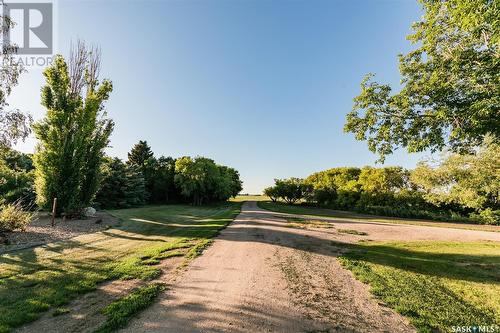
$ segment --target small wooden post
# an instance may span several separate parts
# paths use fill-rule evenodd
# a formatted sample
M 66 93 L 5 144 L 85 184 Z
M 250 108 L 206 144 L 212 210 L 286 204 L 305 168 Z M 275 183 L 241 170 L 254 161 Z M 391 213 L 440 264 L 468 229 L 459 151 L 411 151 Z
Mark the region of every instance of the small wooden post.
M 52 211 L 52 215 L 51 224 L 53 228 L 55 225 L 55 218 L 57 206 L 57 198 L 54 198 L 53 203 Z

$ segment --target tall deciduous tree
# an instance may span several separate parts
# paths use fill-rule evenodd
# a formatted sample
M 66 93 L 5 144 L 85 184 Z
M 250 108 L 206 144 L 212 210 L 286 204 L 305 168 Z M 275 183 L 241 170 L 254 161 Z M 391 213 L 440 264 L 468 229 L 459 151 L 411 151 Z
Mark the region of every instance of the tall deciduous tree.
M 221 200 L 227 200 L 228 198 L 237 196 L 242 190 L 242 183 L 239 172 L 235 169 L 230 167 L 224 166 L 218 166 L 219 168 L 220 176 L 225 184 L 225 188 L 224 189 L 219 196 Z
M 5 147 L 10 147 L 17 142 L 17 140 L 26 138 L 30 132 L 30 125 L 32 120 L 30 115 L 24 113 L 17 109 L 10 109 L 7 100 L 13 89 L 18 83 L 19 76 L 25 71 L 23 64 L 15 60 L 15 54 L 17 54 L 18 46 L 12 43 L 7 38 L 2 41 L 2 51 L 0 54 L 0 148 Z M 0 15 L 0 33 L 6 36 L 15 24 L 8 15 Z M 4 7 L 9 5 L 1 1 L 0 6 Z
M 298 201 L 303 199 L 306 195 L 312 188 L 310 185 L 305 183 L 302 179 L 296 178 L 290 178 L 288 179 L 275 179 L 274 190 L 266 189 L 268 193 L 273 194 L 282 199 L 289 204 L 293 204 Z
M 463 153 L 480 144 L 488 133 L 497 141 L 500 136 L 500 52 L 499 48 L 500 34 L 500 7 L 497 1 L 484 0 L 474 1 L 452 0 L 446 1 L 420 0 L 425 12 L 422 20 L 413 24 L 414 33 L 407 38 L 418 47 L 407 54 L 399 56 L 399 65 L 402 78 L 402 86 L 399 92 L 394 93 L 390 85 L 377 83 L 370 74 L 361 82 L 361 94 L 355 98 L 353 110 L 348 114 L 344 130 L 355 134 L 357 140 L 367 140 L 369 149 L 379 154 L 382 161 L 384 157 L 398 147 L 406 147 L 409 152 L 418 152 L 428 149 L 435 151 L 447 147 L 454 151 Z
M 151 165 L 152 169 L 151 190 L 149 201 L 152 203 L 166 203 L 174 201 L 178 199 L 177 193 L 174 180 L 175 172 L 175 158 L 161 156 L 160 158 L 152 160 L 155 162 Z
M 99 81 L 100 61 L 100 49 L 93 47 L 88 47 L 80 40 L 71 52 L 69 63 L 60 55 L 56 56 L 54 63 L 43 72 L 47 83 L 42 89 L 42 104 L 47 110 L 46 116 L 34 126 L 35 135 L 39 141 L 34 158 L 36 169 L 36 190 L 38 203 L 42 206 L 49 206 L 53 198 L 58 197 L 58 213 L 77 214 L 81 208 L 90 204 L 97 190 L 104 150 L 108 143 L 114 124 L 107 116 L 104 106 L 112 90 L 112 83 L 108 80 Z
M 213 160 L 202 157 L 196 157 L 194 160 L 190 157 L 182 157 L 176 161 L 175 169 L 176 173 L 175 178 L 175 182 L 181 190 L 181 194 L 192 201 L 193 205 L 200 205 L 209 200 L 210 195 L 214 188 L 218 172 L 217 167 Z
M 194 158 L 188 157 L 183 157 L 176 160 L 175 167 L 175 182 L 177 186 L 181 191 L 181 194 L 195 205 L 200 205 L 204 203 L 215 201 L 223 201 L 238 194 L 241 189 L 241 182 L 237 171 L 228 167 L 218 165 L 211 159 L 203 157 L 198 157 Z
M 305 179 L 305 183 L 309 184 L 313 187 L 314 191 L 311 192 L 308 199 L 322 205 L 330 205 L 340 209 L 346 209 L 353 206 L 358 201 L 360 194 L 360 187 L 358 180 L 361 170 L 355 167 L 338 167 L 315 173 L 314 173 Z
M 396 197 L 404 191 L 411 189 L 411 185 L 409 180 L 410 172 L 400 167 L 389 167 L 381 168 L 365 167 L 361 169 L 358 181 L 361 193 L 359 202 L 356 204 L 359 206 L 399 206 Z

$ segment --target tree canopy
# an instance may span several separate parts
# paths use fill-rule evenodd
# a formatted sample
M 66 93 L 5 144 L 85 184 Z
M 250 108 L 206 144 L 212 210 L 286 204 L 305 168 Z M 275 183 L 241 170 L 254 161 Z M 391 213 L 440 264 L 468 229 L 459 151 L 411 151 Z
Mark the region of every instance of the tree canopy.
M 32 119 L 30 115 L 22 112 L 18 109 L 10 109 L 7 99 L 11 93 L 13 88 L 17 86 L 20 75 L 26 71 L 21 62 L 15 61 L 14 56 L 17 54 L 18 46 L 10 42 L 11 41 L 3 37 L 2 44 L 2 52 L 0 52 L 0 148 L 5 147 L 10 147 L 20 139 L 24 139 L 30 134 L 30 126 Z M 15 24 L 8 15 L 0 15 L 0 20 L 1 32 L 5 37 Z M 0 6 L 4 7 L 8 5 L 1 1 Z
M 275 185 L 264 190 L 264 193 L 270 197 L 274 202 L 279 198 L 283 199 L 287 204 L 293 204 L 298 201 L 303 199 L 310 189 L 310 186 L 303 181 L 302 179 L 298 178 L 291 178 L 287 179 L 275 179 Z
M 177 201 L 179 198 L 174 180 L 175 172 L 175 164 L 176 160 L 174 158 L 162 156 L 157 159 L 155 158 L 150 159 L 151 163 L 148 165 L 147 172 L 145 172 L 145 177 L 147 177 L 148 189 L 150 191 L 149 196 L 149 201 L 152 203 L 165 203 Z
M 414 171 L 411 177 L 412 181 L 422 189 L 427 200 L 437 205 L 450 204 L 460 205 L 477 211 L 488 208 L 495 210 L 500 210 L 500 146 L 492 142 L 491 138 L 488 138 L 475 154 L 460 155 L 456 154 L 446 154 L 438 163 L 426 162 L 421 162 Z
M 361 84 L 361 93 L 354 100 L 353 110 L 348 114 L 344 130 L 355 134 L 356 139 L 367 141 L 370 150 L 379 154 L 381 160 L 400 146 L 406 147 L 409 152 L 420 152 L 428 149 L 432 151 L 441 150 L 446 147 L 456 152 L 468 152 L 483 141 L 484 137 L 489 133 L 496 141 L 500 136 L 500 52 L 498 44 L 500 37 L 500 6 L 498 1 L 483 0 L 475 1 L 452 0 L 448 1 L 420 0 L 425 13 L 422 20 L 413 24 L 413 33 L 407 38 L 417 47 L 412 51 L 399 57 L 399 65 L 401 76 L 401 90 L 394 92 L 392 86 L 374 81 L 374 75 L 368 74 Z
M 35 200 L 34 187 L 34 173 L 32 160 L 29 155 L 21 153 L 9 148 L 3 147 L 5 148 L 0 148 L 0 204 L 4 203 L 18 203 L 26 207 L 30 207 L 33 206 Z
M 314 173 L 304 179 L 293 178 L 287 179 L 275 179 L 275 185 L 264 190 L 264 194 L 268 195 L 273 201 L 281 200 L 289 204 L 299 203 L 343 210 L 350 210 L 379 215 L 447 220 L 464 220 L 490 224 L 500 224 L 500 145 L 494 143 L 488 136 L 483 144 L 472 154 L 462 155 L 454 153 L 446 155 L 442 160 L 435 162 L 422 162 L 413 170 L 407 170 L 401 167 L 386 167 L 378 168 L 367 166 L 362 168 L 352 167 L 338 167 Z
M 224 166 L 217 165 L 212 159 L 201 157 L 192 158 L 187 156 L 177 159 L 175 165 L 175 183 L 181 189 L 181 194 L 189 200 L 195 205 L 199 205 L 215 201 L 223 201 L 237 195 L 242 190 L 242 183 L 239 177 L 239 173 L 234 169 Z

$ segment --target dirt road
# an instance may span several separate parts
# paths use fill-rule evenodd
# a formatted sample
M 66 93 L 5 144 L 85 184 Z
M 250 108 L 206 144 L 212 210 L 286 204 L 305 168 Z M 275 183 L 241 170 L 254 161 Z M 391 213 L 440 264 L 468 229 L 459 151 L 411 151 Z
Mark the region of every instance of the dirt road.
M 370 294 L 366 286 L 354 279 L 351 273 L 340 266 L 335 258 L 346 249 L 344 243 L 353 243 L 361 240 L 390 241 L 422 240 L 473 241 L 479 240 L 500 241 L 500 233 L 457 229 L 383 223 L 359 220 L 319 218 L 277 213 L 259 209 L 255 202 L 244 203 L 241 213 L 216 239 L 212 246 L 180 272 L 177 268 L 184 260 L 179 256 L 162 261 L 160 265 L 164 273 L 158 280 L 169 285 L 169 289 L 160 296 L 158 301 L 135 318 L 125 330 L 129 332 L 367 332 L 411 332 L 415 331 L 404 318 L 377 302 Z M 68 306 L 71 311 L 55 317 L 51 311 L 44 314 L 41 319 L 20 328 L 16 332 L 94 332 L 106 320 L 100 309 L 114 300 L 127 294 L 141 284 L 140 280 L 116 280 L 99 286 L 97 290 L 71 302 Z
M 125 331 L 132 332 L 301 332 L 328 331 L 382 331 L 400 332 L 413 331 L 403 318 L 377 303 L 371 296 L 365 286 L 353 278 L 351 273 L 341 268 L 335 259 L 338 249 L 330 244 L 331 235 L 315 231 L 289 228 L 284 219 L 271 212 L 259 209 L 253 201 L 244 204 L 241 213 L 233 223 L 221 233 L 212 246 L 200 257 L 191 263 L 187 269 L 160 298 L 158 302 L 143 312 L 131 322 Z
M 377 302 L 371 295 L 366 286 L 354 279 L 351 273 L 340 266 L 335 258 L 343 249 L 331 241 L 351 242 L 368 237 L 375 240 L 439 239 L 446 240 L 500 240 L 500 233 L 415 226 L 339 221 L 332 221 L 332 228 L 315 228 L 311 229 L 291 228 L 284 214 L 275 213 L 258 208 L 255 202 L 248 202 L 243 205 L 242 212 L 230 226 L 223 230 L 212 246 L 200 257 L 191 263 L 186 271 L 176 279 L 155 304 L 136 317 L 125 331 L 130 332 L 411 332 L 415 331 L 404 318 Z M 341 233 L 336 231 L 346 227 L 369 233 L 365 236 Z

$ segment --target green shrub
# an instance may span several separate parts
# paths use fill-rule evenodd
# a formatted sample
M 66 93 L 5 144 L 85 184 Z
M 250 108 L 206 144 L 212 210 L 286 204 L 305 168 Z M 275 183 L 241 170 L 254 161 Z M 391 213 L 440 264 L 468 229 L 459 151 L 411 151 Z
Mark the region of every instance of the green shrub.
M 491 208 L 487 208 L 483 210 L 478 214 L 471 214 L 471 218 L 476 221 L 483 224 L 496 225 L 500 225 L 500 210 L 492 210 Z
M 26 226 L 34 219 L 34 213 L 25 211 L 20 203 L 16 201 L 16 203 L 2 205 L 0 208 L 0 232 L 19 230 L 25 230 Z
M 18 152 L 12 149 L 0 149 L 0 202 L 13 203 L 17 201 L 21 201 L 23 205 L 29 205 L 35 202 L 34 181 L 34 172 L 31 159 L 29 155 Z
M 382 168 L 366 167 L 361 168 L 351 167 L 338 167 L 311 174 L 302 182 L 308 186 L 302 192 L 302 197 L 310 205 L 340 210 L 352 210 L 363 213 L 393 217 L 429 219 L 443 221 L 491 224 L 500 224 L 500 212 L 498 204 L 498 165 L 500 149 L 496 143 L 483 146 L 475 155 L 455 156 L 446 160 L 437 168 L 422 164 L 413 171 L 406 170 L 401 167 L 386 167 Z M 293 203 L 294 198 L 286 200 L 284 181 L 276 180 L 276 185 L 266 189 L 265 193 L 273 199 L 278 198 L 288 203 Z M 472 163 L 475 169 L 467 168 L 468 163 Z M 456 179 L 460 180 L 459 184 L 454 183 Z
M 356 211 L 360 213 L 365 213 L 375 215 L 386 216 L 390 217 L 411 218 L 426 219 L 439 221 L 456 222 L 475 222 L 478 220 L 471 219 L 465 216 L 459 214 L 453 211 L 448 211 L 444 210 L 440 211 L 434 211 L 422 209 L 414 209 L 403 206 L 398 207 L 388 206 L 362 206 L 360 207 L 356 207 Z
M 288 179 L 275 179 L 275 185 L 264 190 L 264 193 L 270 197 L 273 201 L 277 201 L 278 198 L 284 201 L 289 204 L 293 204 L 305 198 L 313 189 L 312 185 L 304 183 L 304 180 L 297 178 L 290 178 Z

